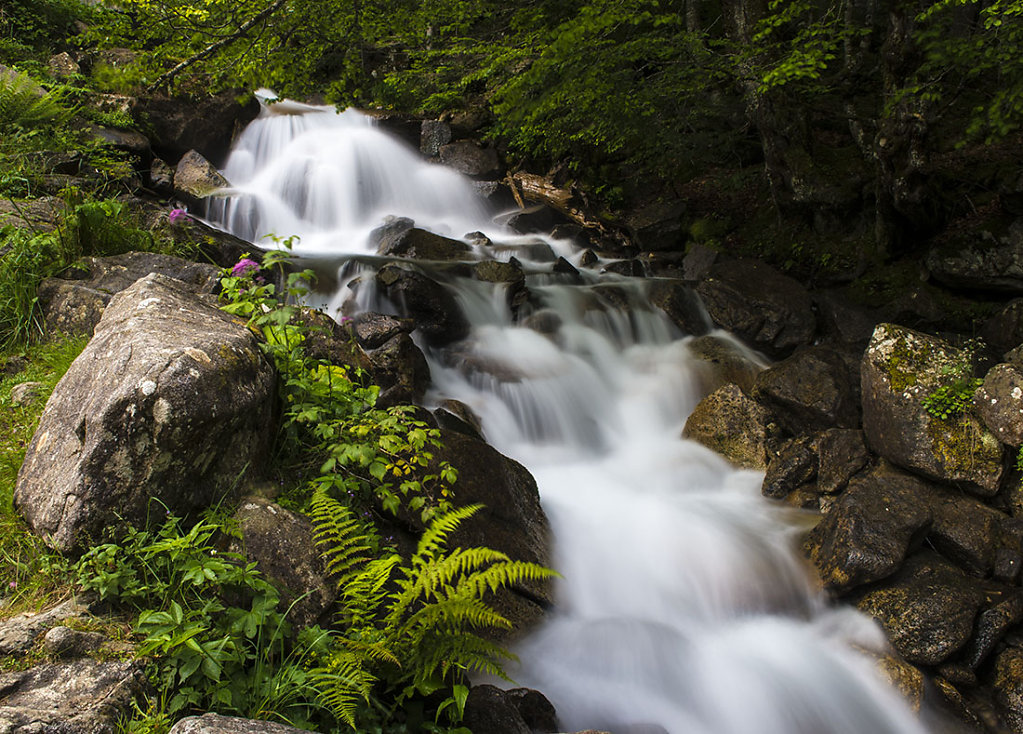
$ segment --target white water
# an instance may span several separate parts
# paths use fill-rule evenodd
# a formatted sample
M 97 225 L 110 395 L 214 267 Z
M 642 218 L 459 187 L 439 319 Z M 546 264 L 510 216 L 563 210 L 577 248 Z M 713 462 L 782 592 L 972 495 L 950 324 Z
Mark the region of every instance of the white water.
M 466 281 L 453 285 L 473 325 L 471 337 L 447 351 L 428 351 L 434 381 L 429 399 L 455 398 L 469 405 L 482 419 L 486 437 L 496 448 L 526 465 L 535 476 L 556 538 L 554 565 L 563 575 L 552 620 L 518 647 L 522 663 L 511 672 L 517 683 L 540 689 L 555 703 L 565 731 L 594 728 L 622 733 L 665 731 L 675 734 L 919 734 L 926 729 L 878 676 L 875 660 L 855 649 L 884 651 L 884 636 L 873 622 L 851 610 L 829 608 L 811 584 L 793 543 L 801 518 L 760 497 L 761 474 L 737 470 L 701 446 L 679 438 L 685 419 L 706 390 L 705 368 L 692 357 L 681 334 L 643 300 L 641 288 L 626 285 L 633 301 L 628 314 L 606 307 L 589 286 L 558 285 L 548 273 L 534 272 L 527 283 L 563 324 L 551 338 L 515 324 L 500 298 L 479 283 Z M 524 240 L 497 227 L 467 181 L 394 142 L 356 113 L 294 106 L 261 116 L 244 133 L 225 170 L 234 192 L 210 213 L 232 231 L 256 241 L 264 234 L 301 235 L 301 255 L 327 255 L 319 269 L 332 269 L 347 256 L 367 254 L 366 234 L 390 215 L 410 216 L 419 226 L 456 237 L 477 229 L 512 246 Z M 348 308 L 381 308 L 366 288 Z M 353 297 L 343 287 L 329 298 L 335 311 Z M 571 244 L 562 242 L 555 249 L 570 254 Z

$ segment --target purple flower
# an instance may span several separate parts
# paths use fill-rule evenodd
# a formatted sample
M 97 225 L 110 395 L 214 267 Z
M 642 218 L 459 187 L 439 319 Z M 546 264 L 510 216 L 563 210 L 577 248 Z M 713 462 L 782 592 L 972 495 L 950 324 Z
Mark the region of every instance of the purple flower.
M 242 277 L 248 274 L 259 270 L 260 266 L 258 263 L 248 258 L 243 258 L 234 265 L 231 271 L 231 275 L 234 277 Z
M 173 208 L 168 215 L 168 220 L 171 225 L 175 225 L 182 220 L 188 218 L 188 215 L 185 209 L 179 208 Z
M 16 589 L 17 587 L 17 582 L 15 581 L 10 581 L 8 587 L 12 591 Z

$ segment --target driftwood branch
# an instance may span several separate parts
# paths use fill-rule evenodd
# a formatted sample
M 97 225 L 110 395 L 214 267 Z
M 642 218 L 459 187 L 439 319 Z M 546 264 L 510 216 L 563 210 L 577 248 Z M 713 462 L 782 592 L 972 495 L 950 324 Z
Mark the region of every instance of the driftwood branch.
M 167 83 L 183 70 L 206 58 L 225 46 L 244 36 L 256 25 L 271 15 L 284 5 L 287 0 L 277 0 L 244 23 L 234 32 L 220 39 L 188 58 L 182 61 L 156 79 L 147 89 L 146 93 L 152 93 Z
M 571 190 L 557 187 L 548 178 L 520 171 L 508 177 L 508 184 L 520 208 L 524 208 L 523 200 L 544 204 L 560 212 L 592 234 L 604 245 L 618 248 L 631 246 L 630 237 L 621 229 L 592 217 L 586 212 L 577 195 Z

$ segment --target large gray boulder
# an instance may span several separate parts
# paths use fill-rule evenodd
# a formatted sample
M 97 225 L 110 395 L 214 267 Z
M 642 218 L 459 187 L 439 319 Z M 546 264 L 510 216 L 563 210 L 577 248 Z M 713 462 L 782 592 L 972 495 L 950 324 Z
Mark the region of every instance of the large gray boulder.
M 185 202 L 194 206 L 200 205 L 202 201 L 218 190 L 228 186 L 228 181 L 208 160 L 195 150 L 191 150 L 182 157 L 178 163 L 174 172 L 173 183 L 175 194 Z
M 62 333 L 91 335 L 113 295 L 129 287 L 139 279 L 152 273 L 159 273 L 180 281 L 195 293 L 213 293 L 218 286 L 220 270 L 210 263 L 198 263 L 175 257 L 156 253 L 130 252 L 114 256 L 84 258 L 77 272 L 82 276 L 76 279 L 60 278 L 47 278 L 40 286 L 38 294 L 47 328 Z
M 130 714 L 133 701 L 144 692 L 146 684 L 142 662 L 101 662 L 86 658 L 66 663 L 48 663 L 24 671 L 0 674 L 0 732 L 7 734 L 36 734 L 40 732 L 59 732 L 63 734 L 114 734 L 121 731 L 121 724 Z
M 935 417 L 925 409 L 925 399 L 947 383 L 964 358 L 962 352 L 941 339 L 892 324 L 879 324 L 876 329 L 861 363 L 863 426 L 868 445 L 875 452 L 897 465 L 930 478 L 954 484 L 980 496 L 989 497 L 998 492 L 1002 478 L 1004 449 L 998 440 L 969 410 L 944 418 Z
M 192 716 L 181 719 L 171 728 L 169 734 L 304 734 L 305 730 L 280 723 L 262 720 L 233 717 L 212 713 L 207 713 L 200 716 Z
M 257 473 L 265 462 L 272 435 L 274 373 L 251 332 L 243 324 L 200 299 L 177 280 L 154 274 L 142 279 L 112 299 L 90 342 L 52 393 L 27 451 L 14 493 L 14 503 L 33 530 L 59 551 L 78 550 L 100 541 L 106 529 L 144 523 L 151 512 L 167 510 L 182 513 L 222 500 L 246 473 Z

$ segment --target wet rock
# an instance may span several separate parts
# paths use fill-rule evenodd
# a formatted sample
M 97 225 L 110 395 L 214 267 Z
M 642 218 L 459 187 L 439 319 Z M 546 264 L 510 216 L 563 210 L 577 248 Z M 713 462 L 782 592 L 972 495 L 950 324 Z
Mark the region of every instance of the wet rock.
M 698 297 L 693 289 L 681 281 L 673 280 L 657 280 L 652 282 L 648 293 L 651 303 L 662 310 L 683 333 L 689 335 L 702 335 L 707 333 L 711 327 Z
M 843 490 L 852 476 L 866 466 L 869 460 L 869 454 L 866 448 L 862 431 L 850 429 L 831 429 L 820 434 L 817 440 L 819 458 L 818 481 L 818 491 L 827 494 L 835 494 Z
M 203 200 L 220 189 L 229 186 L 229 183 L 211 163 L 195 150 L 190 150 L 179 161 L 176 167 L 173 180 L 175 194 L 188 204 L 200 207 Z
M 200 716 L 192 716 L 181 719 L 170 729 L 168 734 L 302 734 L 305 730 L 275 722 L 226 716 L 213 713 L 207 713 Z
M 463 724 L 472 731 L 485 732 L 489 734 L 532 734 L 532 730 L 524 721 L 518 710 L 507 698 L 504 691 L 494 686 L 485 684 L 473 686 L 470 691 L 465 706 Z
M 505 223 L 513 230 L 522 234 L 547 233 L 566 222 L 565 217 L 556 210 L 541 204 L 533 204 L 519 210 L 508 216 Z
M 883 678 L 900 694 L 914 712 L 920 712 L 924 699 L 926 683 L 922 670 L 891 654 L 887 654 L 878 658 L 877 668 Z
M 505 691 L 505 698 L 516 708 L 526 725 L 534 732 L 551 733 L 560 731 L 555 709 L 549 700 L 541 692 L 528 688 L 514 688 Z
M 233 538 L 228 550 L 241 554 L 248 562 L 254 562 L 260 573 L 282 593 L 278 611 L 288 611 L 288 621 L 299 629 L 326 622 L 336 596 L 334 585 L 327 580 L 320 551 L 314 543 L 312 522 L 305 516 L 288 510 L 268 500 L 250 496 L 241 502 L 232 519 L 240 530 L 241 538 Z
M 748 394 L 752 391 L 756 376 L 765 366 L 758 356 L 746 347 L 725 335 L 706 335 L 688 341 L 687 346 L 694 356 L 702 360 L 713 368 L 715 385 L 734 383 L 744 392 Z
M 434 346 L 443 346 L 466 337 L 469 332 L 469 324 L 453 295 L 440 284 L 416 270 L 407 268 L 395 263 L 390 263 L 379 270 L 376 277 L 377 282 L 391 300 L 403 309 L 403 314 L 412 318 L 428 343 Z
M 10 393 L 11 401 L 14 405 L 23 406 L 29 405 L 37 399 L 41 393 L 44 384 L 38 382 L 25 382 L 13 386 Z
M 587 268 L 592 267 L 598 263 L 599 259 L 592 249 L 586 249 L 580 257 L 580 265 Z
M 697 243 L 691 243 L 682 262 L 683 279 L 690 282 L 702 281 L 709 275 L 712 267 L 718 259 L 718 252 L 704 245 Z
M 699 403 L 688 418 L 683 431 L 683 437 L 694 440 L 740 466 L 757 469 L 765 469 L 767 465 L 768 414 L 757 402 L 748 397 L 736 385 L 730 384 L 720 388 Z
M 777 453 L 769 459 L 761 492 L 765 496 L 778 499 L 783 498 L 791 492 L 814 478 L 817 473 L 818 458 L 815 443 L 810 437 L 801 437 L 786 442 Z
M 940 339 L 892 324 L 881 324 L 876 329 L 861 365 L 863 425 L 868 444 L 872 450 L 899 466 L 938 480 L 955 484 L 983 497 L 993 496 L 998 491 L 1003 471 L 1003 448 L 997 439 L 969 411 L 940 420 L 924 408 L 924 399 L 949 381 L 948 371 L 964 359 L 959 350 Z
M 1023 521 L 1016 518 L 1002 522 L 998 534 L 998 544 L 995 550 L 993 564 L 993 575 L 995 579 L 1014 585 L 1018 583 L 1023 565 Z
M 425 356 L 408 334 L 401 332 L 392 337 L 379 347 L 368 351 L 368 355 L 372 364 L 371 373 L 371 382 L 381 388 L 377 403 L 377 407 L 388 407 L 396 405 L 420 403 L 430 382 L 430 371 Z
M 38 636 L 45 630 L 67 620 L 78 618 L 88 613 L 88 607 L 75 600 L 70 600 L 45 611 L 37 613 L 25 613 L 11 617 L 0 622 L 0 658 L 10 656 L 19 656 L 29 651 Z
M 552 268 L 552 272 L 557 274 L 569 276 L 574 282 L 581 282 L 581 277 L 579 271 L 567 260 L 563 257 L 558 257 Z
M 611 273 L 631 277 L 635 277 L 640 278 L 646 275 L 643 265 L 638 259 L 627 259 L 608 262 L 606 262 L 600 272 Z
M 486 282 L 495 283 L 519 283 L 525 281 L 525 276 L 520 264 L 512 262 L 505 262 L 494 260 L 484 260 L 473 265 L 473 274 L 476 279 Z
M 425 120 L 421 122 L 420 135 L 420 142 L 419 147 L 421 152 L 428 157 L 435 157 L 439 155 L 440 148 L 450 142 L 452 138 L 452 131 L 450 125 L 446 122 L 438 120 Z
M 698 284 L 697 290 L 711 319 L 723 328 L 734 333 L 755 348 L 763 351 L 774 357 L 785 357 L 798 347 L 811 343 L 816 330 L 816 322 L 811 300 L 805 288 L 798 282 L 757 261 L 741 260 L 714 264 L 707 278 Z
M 259 114 L 259 104 L 250 92 L 230 88 L 214 95 L 176 95 L 172 97 L 162 95 L 139 97 L 132 111 L 133 117 L 143 123 L 150 132 L 153 148 L 162 159 L 175 163 L 190 150 L 195 150 L 211 161 L 219 163 L 225 159 L 234 135 Z
M 543 309 L 530 315 L 521 321 L 521 325 L 542 334 L 550 336 L 556 334 L 563 324 L 563 320 L 557 312 L 550 309 Z
M 55 389 L 46 406 L 20 472 L 14 496 L 15 504 L 33 530 L 55 548 L 66 552 L 100 542 L 106 529 L 145 525 L 153 499 L 172 512 L 185 513 L 223 499 L 246 473 L 258 474 L 264 464 L 272 437 L 271 418 L 275 378 L 252 333 L 240 322 L 196 297 L 179 281 L 153 273 L 114 297 L 96 328 L 95 335 Z
M 438 151 L 440 162 L 470 177 L 485 178 L 492 177 L 500 172 L 500 164 L 496 150 L 492 148 L 482 148 L 476 141 L 462 140 L 439 146 Z
M 381 234 L 377 253 L 382 256 L 407 258 L 416 260 L 455 261 L 468 258 L 473 249 L 466 243 L 448 238 L 414 227 L 391 233 Z M 374 233 L 380 233 L 379 229 Z
M 974 395 L 973 404 L 985 427 L 1003 443 L 1016 447 L 1023 444 L 1023 368 L 1013 364 L 1004 363 L 997 365 L 988 371 L 981 386 Z
M 38 293 L 45 321 L 49 330 L 70 334 L 91 334 L 112 297 L 132 285 L 139 279 L 155 272 L 174 279 L 196 294 L 212 294 L 218 286 L 220 271 L 216 266 L 206 263 L 198 263 L 171 256 L 153 253 L 131 252 L 109 257 L 89 257 L 81 261 L 77 279 L 47 278 L 40 286 Z
M 924 665 L 936 665 L 948 659 L 966 644 L 972 633 L 975 618 L 985 599 L 985 592 L 981 586 L 936 554 L 925 552 L 911 557 L 900 571 L 884 586 L 868 591 L 858 601 L 857 607 L 879 621 L 896 650 L 909 662 Z
M 101 633 L 76 630 L 66 626 L 56 626 L 47 631 L 43 639 L 43 647 L 50 655 L 63 658 L 72 658 L 81 657 L 98 650 L 106 639 Z
M 996 704 L 1001 714 L 1010 731 L 1016 732 L 1023 731 L 1023 649 L 1012 645 L 999 653 L 996 659 L 993 685 Z
M 866 309 L 850 302 L 837 291 L 824 291 L 813 294 L 822 325 L 822 333 L 826 334 L 830 340 L 859 349 L 865 348 L 869 342 L 878 319 Z
M 852 377 L 843 362 L 835 352 L 825 347 L 810 347 L 764 370 L 757 375 L 753 390 L 753 397 L 763 404 L 775 415 L 782 426 L 795 435 L 834 427 L 847 428 L 857 427 L 859 421 L 858 406 L 851 383 Z
M 355 316 L 352 322 L 352 327 L 359 345 L 366 349 L 375 349 L 382 346 L 391 339 L 400 334 L 410 334 L 416 326 L 411 319 L 401 319 L 388 315 L 371 312 L 365 312 Z
M 508 254 L 538 263 L 552 263 L 556 261 L 557 257 L 550 245 L 545 242 L 539 241 L 523 244 L 510 245 L 495 243 L 489 246 L 495 253 Z
M 477 439 L 484 440 L 482 425 L 478 415 L 466 404 L 457 400 L 448 399 L 443 401 L 433 413 L 440 427 L 456 431 Z
M 863 476 L 853 478 L 844 492 L 837 499 L 830 510 L 808 536 L 807 549 L 825 587 L 841 593 L 858 586 L 884 579 L 897 571 L 909 551 L 923 540 L 933 521 L 928 501 L 930 489 L 925 483 L 912 476 L 882 468 Z
M 164 196 L 170 196 L 173 192 L 173 183 L 174 169 L 165 162 L 155 157 L 150 164 L 149 177 L 149 186 L 157 193 Z
M 31 734 L 35 732 L 60 732 L 64 734 L 115 734 L 123 720 L 129 717 L 133 701 L 144 692 L 145 682 L 142 662 L 98 662 L 87 658 L 71 662 L 46 664 L 20 672 L 0 674 L 0 731 L 16 734 Z

